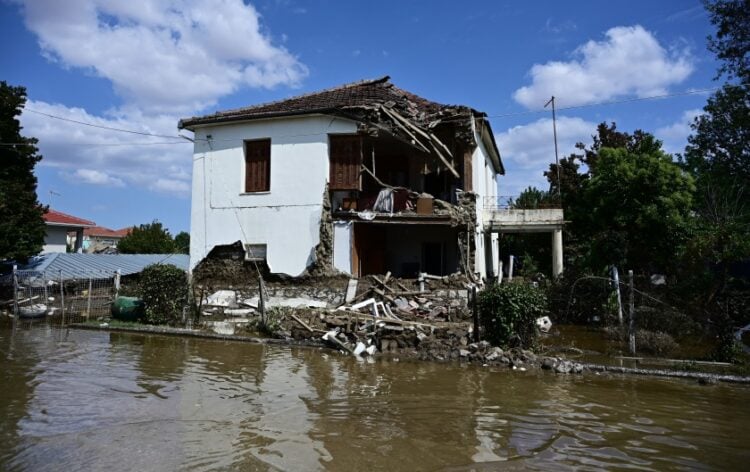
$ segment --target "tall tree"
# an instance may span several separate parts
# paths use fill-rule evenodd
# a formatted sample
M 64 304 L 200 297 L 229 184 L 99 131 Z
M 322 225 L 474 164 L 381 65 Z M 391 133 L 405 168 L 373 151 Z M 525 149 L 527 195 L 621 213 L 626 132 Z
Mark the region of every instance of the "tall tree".
M 722 63 L 716 79 L 726 76 L 731 82 L 726 84 L 711 97 L 704 109 L 704 114 L 696 118 L 692 125 L 693 133 L 689 138 L 683 161 L 684 165 L 696 176 L 701 192 L 720 190 L 731 193 L 746 193 L 750 186 L 750 0 L 714 0 L 704 2 L 712 22 L 717 28 L 716 34 L 708 37 L 708 47 Z
M 24 260 L 42 251 L 46 231 L 43 215 L 46 210 L 37 200 L 37 179 L 33 172 L 35 166 L 42 158 L 36 146 L 37 139 L 22 136 L 20 123 L 17 117 L 21 114 L 26 102 L 26 88 L 8 85 L 5 81 L 0 81 L 0 260 Z
M 708 37 L 708 47 L 723 63 L 718 72 L 717 78 L 724 74 L 730 79 L 737 79 L 741 82 L 747 84 L 750 80 L 750 0 L 711 0 L 704 3 L 709 13 L 711 22 L 717 29 L 716 34 Z
M 144 224 L 133 228 L 129 234 L 120 240 L 118 244 L 118 252 L 125 254 L 166 254 L 175 252 L 175 244 L 168 230 L 159 222 L 155 220 L 152 223 Z
M 579 222 L 590 241 L 590 262 L 593 268 L 602 268 L 613 263 L 642 271 L 664 270 L 671 265 L 683 229 L 688 221 L 694 188 L 692 178 L 681 170 L 672 160 L 671 156 L 658 149 L 637 153 L 624 147 L 618 148 L 604 148 L 599 149 L 597 170 L 584 187 L 582 202 L 586 209 L 585 221 Z M 657 141 L 650 135 L 643 137 L 648 149 Z

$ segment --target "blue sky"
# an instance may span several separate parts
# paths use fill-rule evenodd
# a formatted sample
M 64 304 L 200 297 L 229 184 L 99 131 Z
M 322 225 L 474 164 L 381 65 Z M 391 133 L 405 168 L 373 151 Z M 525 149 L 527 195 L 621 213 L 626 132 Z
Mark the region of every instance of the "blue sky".
M 537 113 L 553 93 L 560 107 L 588 105 L 558 112 L 558 130 L 561 156 L 571 152 L 576 141 L 588 142 L 596 124 L 607 119 L 627 131 L 639 128 L 655 133 L 672 153 L 682 151 L 689 131 L 688 123 L 705 104 L 705 93 L 604 105 L 598 103 L 681 93 L 715 87 L 716 62 L 704 45 L 712 27 L 699 1 L 558 2 L 474 1 L 326 1 L 264 0 L 247 3 L 240 0 L 66 0 L 0 0 L 0 80 L 27 87 L 30 110 L 94 124 L 168 136 L 159 138 L 88 127 L 29 112 L 22 117 L 25 134 L 39 138 L 44 159 L 37 167 L 40 201 L 114 229 L 158 219 L 175 233 L 189 228 L 191 144 L 176 137 L 178 118 L 268 101 L 362 79 L 390 75 L 394 84 L 434 101 L 469 105 L 489 114 L 508 173 L 499 182 L 501 195 L 512 195 L 529 185 L 546 186 L 542 173 L 554 159 L 550 113 Z

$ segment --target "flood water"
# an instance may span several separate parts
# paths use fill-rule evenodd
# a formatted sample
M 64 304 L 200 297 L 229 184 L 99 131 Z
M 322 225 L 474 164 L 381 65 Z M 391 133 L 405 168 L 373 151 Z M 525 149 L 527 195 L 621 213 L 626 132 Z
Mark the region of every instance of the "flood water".
M 504 369 L 381 360 L 367 363 L 319 349 L 277 347 L 184 338 L 58 329 L 44 325 L 39 327 L 0 328 L 0 470 L 62 471 L 93 470 L 296 470 L 566 470 L 630 469 L 647 470 L 689 469 L 745 470 L 750 460 L 750 387 L 730 385 L 700 386 L 692 381 L 610 376 L 559 376 L 546 372 L 515 372 Z

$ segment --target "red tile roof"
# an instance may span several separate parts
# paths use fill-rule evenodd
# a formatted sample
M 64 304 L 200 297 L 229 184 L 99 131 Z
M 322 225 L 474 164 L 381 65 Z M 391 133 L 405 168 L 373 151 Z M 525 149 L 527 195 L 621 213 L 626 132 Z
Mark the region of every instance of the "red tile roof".
M 94 226 L 95 222 L 81 218 L 80 218 L 64 213 L 51 209 L 49 209 L 43 216 L 44 220 L 47 224 L 64 226 L 83 227 Z
M 314 113 L 323 113 L 348 107 L 366 107 L 390 102 L 403 105 L 409 108 L 413 115 L 420 115 L 425 116 L 440 112 L 446 105 L 430 101 L 394 86 L 390 81 L 390 77 L 386 76 L 379 79 L 362 81 L 341 85 L 337 87 L 273 102 L 220 112 L 209 115 L 184 119 L 179 122 L 179 128 L 190 128 L 197 125 L 222 122 Z
M 123 238 L 133 229 L 129 227 L 117 230 L 114 230 L 104 227 L 94 226 L 96 227 L 87 228 L 83 231 L 84 236 L 98 237 L 117 238 Z

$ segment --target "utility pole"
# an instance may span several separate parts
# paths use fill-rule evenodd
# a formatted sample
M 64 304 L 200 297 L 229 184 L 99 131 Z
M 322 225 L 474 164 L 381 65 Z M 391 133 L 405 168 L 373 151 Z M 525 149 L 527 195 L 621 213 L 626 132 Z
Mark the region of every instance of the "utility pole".
M 556 127 L 556 118 L 555 97 L 551 95 L 551 99 L 544 105 L 544 108 L 551 104 L 553 123 L 554 146 L 555 148 L 555 159 L 557 175 L 558 185 L 558 198 L 561 204 L 561 185 L 560 170 L 558 152 L 558 147 Z

